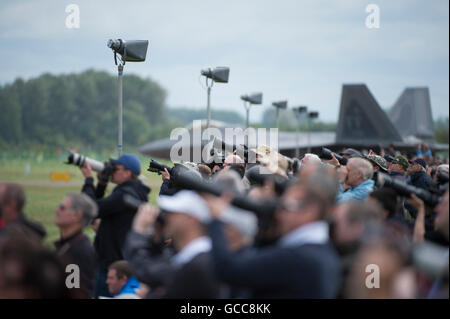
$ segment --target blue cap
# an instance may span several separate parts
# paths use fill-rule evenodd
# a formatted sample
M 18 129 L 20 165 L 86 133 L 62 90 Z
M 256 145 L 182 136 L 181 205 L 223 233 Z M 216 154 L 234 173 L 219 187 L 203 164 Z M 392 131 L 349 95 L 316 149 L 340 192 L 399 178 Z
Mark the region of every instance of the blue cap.
M 387 160 L 385 161 L 391 163 L 392 161 L 392 159 L 390 155 L 389 154 L 385 154 L 387 155 L 384 155 L 384 159 Z
M 136 175 L 140 175 L 141 164 L 137 156 L 130 154 L 122 154 L 117 160 L 113 159 L 110 159 L 111 163 L 123 165 L 123 166 L 131 171 Z

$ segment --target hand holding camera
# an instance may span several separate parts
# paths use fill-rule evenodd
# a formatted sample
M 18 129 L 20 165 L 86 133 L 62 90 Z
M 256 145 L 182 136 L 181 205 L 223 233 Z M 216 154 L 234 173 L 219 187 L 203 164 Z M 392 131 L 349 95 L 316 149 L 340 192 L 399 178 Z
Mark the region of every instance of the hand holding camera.
M 91 178 L 93 177 L 92 170 L 91 166 L 90 166 L 89 162 L 86 161 L 83 166 L 80 166 L 80 169 L 82 173 L 85 178 Z

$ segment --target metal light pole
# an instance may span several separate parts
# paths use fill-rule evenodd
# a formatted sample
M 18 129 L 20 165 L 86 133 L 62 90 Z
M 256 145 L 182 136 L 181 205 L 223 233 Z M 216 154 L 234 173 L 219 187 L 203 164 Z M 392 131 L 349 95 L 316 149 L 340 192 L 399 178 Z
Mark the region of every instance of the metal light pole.
M 118 155 L 121 156 L 123 151 L 123 72 L 124 66 L 127 61 L 134 62 L 141 62 L 145 61 L 148 47 L 148 40 L 133 40 L 111 39 L 107 42 L 107 46 L 113 50 L 115 63 L 118 67 Z M 118 64 L 118 55 L 120 56 Z
M 202 70 L 201 71 L 201 75 L 205 76 L 206 78 L 207 94 L 207 128 L 211 127 L 210 126 L 211 114 L 210 105 L 210 101 L 211 89 L 213 85 L 213 82 L 226 83 L 228 82 L 229 74 L 230 69 L 227 67 L 217 67 L 213 70 L 210 68 Z M 210 85 L 208 79 L 210 79 Z
M 252 104 L 262 104 L 262 98 L 263 94 L 261 93 L 253 93 L 255 94 L 247 95 L 242 95 L 241 98 L 244 102 L 244 107 L 246 110 L 246 128 L 250 127 L 249 126 L 249 114 L 250 108 Z
M 276 125 L 279 130 L 279 110 L 282 109 L 286 109 L 287 107 L 287 101 L 281 101 L 277 102 L 273 102 L 272 105 L 276 107 Z
M 296 148 L 295 157 L 298 158 L 299 158 L 300 154 L 299 127 L 300 127 L 302 115 L 306 113 L 307 111 L 307 107 L 305 106 L 301 106 L 293 108 L 293 110 L 297 119 L 296 132 Z
M 308 151 L 306 152 L 310 153 L 311 151 L 310 131 L 311 130 L 310 125 L 312 119 L 318 118 L 319 114 L 318 112 L 309 112 L 308 115 Z
M 208 78 L 206 78 L 207 92 L 207 128 L 211 127 L 210 126 L 211 114 L 210 103 L 211 89 L 213 85 L 213 81 L 211 80 L 209 85 L 208 83 Z
M 118 66 L 118 156 L 121 156 L 123 151 L 123 67 L 124 67 L 122 63 L 121 62 Z

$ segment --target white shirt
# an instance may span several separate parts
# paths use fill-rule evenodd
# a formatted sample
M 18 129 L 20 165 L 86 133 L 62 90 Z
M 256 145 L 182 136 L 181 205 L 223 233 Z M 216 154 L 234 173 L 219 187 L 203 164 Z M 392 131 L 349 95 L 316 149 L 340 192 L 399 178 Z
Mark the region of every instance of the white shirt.
M 305 225 L 299 227 L 293 230 L 287 234 L 280 238 L 279 243 L 282 246 L 297 246 L 307 244 L 324 244 L 328 242 L 329 238 L 329 228 L 327 223 L 323 221 L 316 221 L 318 222 L 309 223 Z
M 211 238 L 204 236 L 196 239 L 192 241 L 187 245 L 172 258 L 172 262 L 174 266 L 179 267 L 189 262 L 193 259 L 198 255 L 205 252 L 209 252 L 212 247 Z

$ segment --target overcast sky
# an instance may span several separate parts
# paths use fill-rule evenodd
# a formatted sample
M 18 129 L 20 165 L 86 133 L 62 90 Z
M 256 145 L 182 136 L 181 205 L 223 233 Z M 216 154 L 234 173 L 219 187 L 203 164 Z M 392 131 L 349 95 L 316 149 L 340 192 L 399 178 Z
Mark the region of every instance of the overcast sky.
M 287 99 L 290 106 L 305 105 L 320 112 L 320 118 L 325 121 L 337 121 L 342 83 L 366 83 L 381 107 L 391 107 L 405 87 L 428 86 L 430 90 L 433 117 L 448 116 L 449 94 L 449 0 L 400 0 L 390 1 L 324 0 L 150 0 L 144 1 L 68 0 L 38 1 L 0 0 L 0 84 L 10 83 L 19 76 L 26 79 L 48 72 L 58 74 L 84 71 L 89 68 L 116 73 L 112 51 L 105 46 L 109 38 L 146 39 L 150 42 L 146 61 L 142 63 L 126 63 L 125 74 L 135 73 L 155 80 L 168 91 L 168 106 L 206 107 L 206 93 L 199 81 L 200 70 L 207 67 L 226 66 L 231 68 L 229 84 L 215 84 L 212 90 L 212 108 L 235 110 L 245 115 L 240 94 L 263 91 L 263 105 L 252 107 L 251 121 L 259 120 L 263 110 L 276 100 Z M 80 10 L 80 29 L 66 29 L 66 6 L 72 3 L 78 5 Z M 367 28 L 365 22 L 367 15 L 366 6 L 371 3 L 377 4 L 380 10 L 380 28 Z

